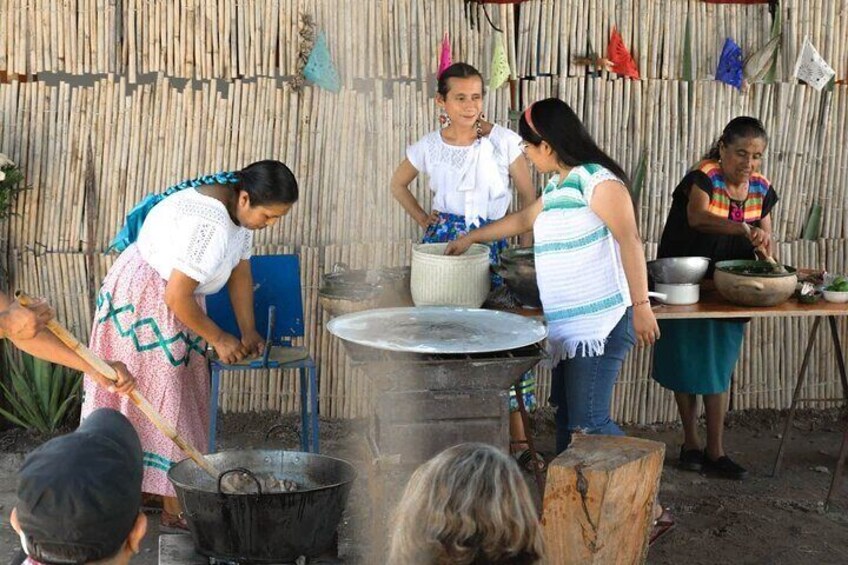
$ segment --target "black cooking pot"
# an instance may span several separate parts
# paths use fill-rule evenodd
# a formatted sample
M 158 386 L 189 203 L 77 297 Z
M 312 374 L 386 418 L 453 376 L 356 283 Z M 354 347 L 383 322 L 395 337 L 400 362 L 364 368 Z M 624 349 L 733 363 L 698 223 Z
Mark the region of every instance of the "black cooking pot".
M 521 248 L 509 248 L 500 252 L 500 265 L 492 266 L 492 270 L 503 278 L 507 286 L 522 305 L 533 308 L 542 308 L 536 277 L 534 251 L 532 247 L 525 247 Z
M 271 563 L 294 561 L 300 556 L 315 557 L 331 548 L 356 472 L 349 462 L 322 455 L 274 450 L 244 450 L 222 452 L 205 456 L 209 462 L 223 473 L 216 481 L 189 459 L 183 460 L 172 467 L 168 473 L 183 509 L 197 551 L 206 556 L 238 562 Z M 246 469 L 255 473 L 273 473 L 276 477 L 296 481 L 299 490 L 293 492 L 261 493 L 261 485 L 251 494 L 229 494 L 220 492 L 220 480 L 229 470 Z

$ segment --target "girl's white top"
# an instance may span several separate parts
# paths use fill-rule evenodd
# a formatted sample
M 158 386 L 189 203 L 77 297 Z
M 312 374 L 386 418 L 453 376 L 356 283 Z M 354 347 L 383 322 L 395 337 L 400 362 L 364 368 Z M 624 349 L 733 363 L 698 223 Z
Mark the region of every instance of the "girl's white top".
M 430 188 L 434 193 L 432 209 L 465 217 L 467 226 L 477 226 L 480 219 L 496 220 L 502 218 L 508 210 L 512 197 L 509 187 L 509 166 L 521 155 L 520 138 L 515 132 L 495 124 L 490 133 L 468 146 L 456 146 L 448 144 L 443 140 L 440 131 L 431 132 L 407 149 L 407 158 L 418 171 L 428 175 Z
M 143 223 L 136 244 L 143 259 L 165 280 L 169 280 L 172 271 L 176 269 L 199 283 L 194 293 L 204 295 L 213 294 L 225 286 L 232 271 L 239 262 L 251 258 L 253 231 L 234 224 L 224 204 L 217 199 L 204 195 L 193 189 L 187 189 L 169 196 L 153 207 Z

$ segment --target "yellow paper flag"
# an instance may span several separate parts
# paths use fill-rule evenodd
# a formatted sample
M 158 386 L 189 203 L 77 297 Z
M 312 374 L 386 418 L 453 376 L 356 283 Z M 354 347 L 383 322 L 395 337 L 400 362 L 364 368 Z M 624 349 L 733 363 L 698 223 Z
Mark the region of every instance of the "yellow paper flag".
M 499 34 L 495 36 L 493 50 L 489 88 L 491 90 L 496 90 L 509 80 L 510 74 L 510 69 L 506 53 L 503 42 L 503 34 Z

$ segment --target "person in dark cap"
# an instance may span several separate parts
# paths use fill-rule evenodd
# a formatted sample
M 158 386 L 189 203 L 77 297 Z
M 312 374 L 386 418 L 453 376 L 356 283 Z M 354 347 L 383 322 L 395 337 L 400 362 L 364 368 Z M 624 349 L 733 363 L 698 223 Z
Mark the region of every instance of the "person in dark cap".
M 24 462 L 19 472 L 18 501 L 10 516 L 11 525 L 19 535 L 27 564 L 58 565 L 92 563 L 108 565 L 125 565 L 138 551 L 147 527 L 146 516 L 140 511 L 143 455 L 138 435 L 129 421 L 119 412 L 109 409 L 101 409 L 94 412 L 72 433 L 52 439 L 31 453 Z

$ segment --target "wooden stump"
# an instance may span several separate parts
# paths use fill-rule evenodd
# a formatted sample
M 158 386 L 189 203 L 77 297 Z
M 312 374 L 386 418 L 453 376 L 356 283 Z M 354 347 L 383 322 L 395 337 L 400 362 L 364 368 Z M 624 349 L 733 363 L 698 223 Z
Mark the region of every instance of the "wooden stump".
M 577 434 L 569 448 L 549 464 L 543 507 L 542 523 L 550 564 L 606 564 L 643 563 L 646 557 L 648 540 L 653 520 L 653 507 L 658 491 L 665 450 L 664 443 L 630 437 Z

